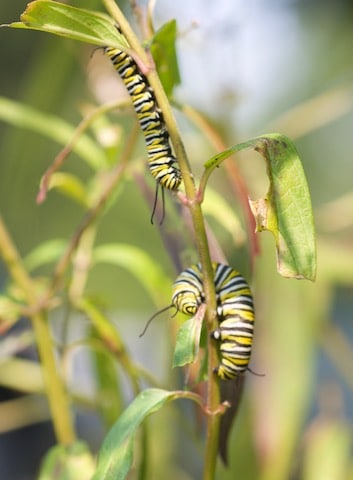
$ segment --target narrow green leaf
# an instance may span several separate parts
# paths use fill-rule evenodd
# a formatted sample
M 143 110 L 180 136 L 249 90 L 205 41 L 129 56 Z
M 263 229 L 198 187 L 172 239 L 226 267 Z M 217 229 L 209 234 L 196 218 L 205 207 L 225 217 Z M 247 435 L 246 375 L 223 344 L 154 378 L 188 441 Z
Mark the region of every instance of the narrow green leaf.
M 267 168 L 270 185 L 269 191 L 265 197 L 251 202 L 252 211 L 255 217 L 258 231 L 268 230 L 275 236 L 278 262 L 277 268 L 280 274 L 286 277 L 299 278 L 314 280 L 316 275 L 316 243 L 310 195 L 302 165 L 294 144 L 287 137 L 276 133 L 262 136 L 234 146 L 211 158 L 205 165 L 206 170 L 203 179 L 203 184 L 205 184 L 210 174 L 222 161 L 238 151 L 248 148 L 253 148 L 263 156 L 267 164 Z
M 182 366 L 194 362 L 197 358 L 199 350 L 200 337 L 201 331 L 202 321 L 204 313 L 204 308 L 202 314 L 202 315 L 197 314 L 183 323 L 179 329 L 177 336 L 173 359 L 173 368 Z
M 73 199 L 82 206 L 87 207 L 89 206 L 86 189 L 84 185 L 79 178 L 72 174 L 64 172 L 56 172 L 50 176 L 49 186 L 48 190 L 53 189 L 57 189 L 69 198 Z
M 145 419 L 146 417 L 160 409 L 167 401 L 172 399 L 176 396 L 176 392 L 167 391 L 155 388 L 146 390 L 139 394 L 123 413 L 109 432 L 106 437 L 99 452 L 97 469 L 92 480 L 123 480 L 129 471 L 133 460 L 133 441 L 136 430 Z
M 154 59 L 160 79 L 168 97 L 172 94 L 174 87 L 180 84 L 180 76 L 175 44 L 176 43 L 177 27 L 176 20 L 171 20 L 165 24 L 155 33 L 150 46 L 152 55 Z
M 171 293 L 171 281 L 164 273 L 157 262 L 144 251 L 139 248 L 126 244 L 107 244 L 96 247 L 93 253 L 93 258 L 96 263 L 104 262 L 125 268 L 139 281 L 157 305 L 165 306 L 165 299 L 169 298 Z
M 90 478 L 94 472 L 94 461 L 87 445 L 84 442 L 78 441 L 68 447 L 61 445 L 56 445 L 50 449 L 43 462 L 38 480 L 85 480 Z
M 4 121 L 19 128 L 22 128 L 39 133 L 51 139 L 64 146 L 68 144 L 74 136 L 76 128 L 56 116 L 45 114 L 29 106 L 1 97 L 0 98 L 0 120 Z M 75 143 L 72 150 L 78 155 L 94 170 L 98 170 L 106 166 L 107 160 L 103 149 L 88 136 L 83 134 Z
M 40 244 L 40 245 L 33 250 L 25 257 L 24 262 L 28 270 L 32 271 L 37 268 L 44 265 L 53 263 L 57 261 L 62 255 L 67 245 L 67 241 L 60 239 L 53 239 Z
M 21 22 L 16 22 L 6 25 L 13 28 L 29 29 L 42 31 L 69 38 L 101 46 L 110 46 L 125 49 L 127 45 L 126 41 L 116 28 L 112 19 L 103 13 L 78 8 L 54 1 L 38 0 L 28 4 L 26 9 L 21 16 Z

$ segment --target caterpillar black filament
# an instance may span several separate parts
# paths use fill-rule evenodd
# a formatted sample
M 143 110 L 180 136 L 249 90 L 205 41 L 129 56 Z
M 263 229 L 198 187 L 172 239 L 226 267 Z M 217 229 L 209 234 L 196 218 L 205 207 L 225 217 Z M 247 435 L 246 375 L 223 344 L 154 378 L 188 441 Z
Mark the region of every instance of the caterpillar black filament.
M 251 291 L 246 281 L 237 271 L 226 265 L 213 262 L 215 291 L 217 302 L 217 313 L 219 321 L 219 327 L 211 333 L 213 339 L 220 342 L 221 364 L 214 370 L 222 380 L 230 380 L 245 372 L 248 368 L 251 352 L 254 324 L 254 309 Z M 203 278 L 200 264 L 196 264 L 185 270 L 179 275 L 174 284 L 172 298 L 172 303 L 177 310 L 189 315 L 195 315 L 198 308 L 204 301 Z
M 109 57 L 124 83 L 131 97 L 141 128 L 143 132 L 148 154 L 148 163 L 151 174 L 160 186 L 176 192 L 181 182 L 181 176 L 180 171 L 176 165 L 176 159 L 173 155 L 169 141 L 169 134 L 166 128 L 162 113 L 158 105 L 154 92 L 149 83 L 146 77 L 141 71 L 134 59 L 124 51 L 111 47 L 105 47 L 104 51 Z

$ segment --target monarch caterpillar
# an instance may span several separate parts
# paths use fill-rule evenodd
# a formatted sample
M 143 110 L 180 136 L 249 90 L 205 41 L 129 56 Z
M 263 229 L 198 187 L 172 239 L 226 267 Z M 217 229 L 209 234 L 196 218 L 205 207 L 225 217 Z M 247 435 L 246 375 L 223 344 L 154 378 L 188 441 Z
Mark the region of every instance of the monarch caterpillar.
M 221 358 L 221 363 L 214 371 L 223 379 L 231 379 L 247 370 L 251 353 L 254 319 L 244 319 L 238 315 L 227 318 L 221 322 L 219 328 L 213 331 L 211 337 L 221 342 L 220 348 Z
M 214 273 L 214 279 L 217 307 L 217 314 L 220 326 L 211 333 L 212 338 L 220 342 L 221 364 L 213 370 L 220 378 L 225 380 L 232 379 L 245 372 L 248 368 L 251 352 L 254 322 L 254 309 L 251 291 L 245 279 L 235 270 L 227 265 L 214 262 L 212 265 Z M 189 315 L 195 315 L 198 308 L 204 300 L 203 283 L 201 264 L 196 264 L 183 271 L 177 278 L 174 284 L 172 298 L 172 303 L 177 310 Z
M 177 190 L 181 182 L 181 175 L 180 171 L 176 165 L 176 159 L 172 153 L 171 147 L 169 141 L 169 134 L 166 128 L 162 112 L 159 107 L 153 90 L 149 84 L 148 80 L 132 57 L 124 51 L 111 47 L 105 47 L 104 50 L 122 79 L 132 100 L 133 105 L 141 128 L 144 136 L 148 155 L 148 164 L 151 173 L 158 185 L 173 191 Z

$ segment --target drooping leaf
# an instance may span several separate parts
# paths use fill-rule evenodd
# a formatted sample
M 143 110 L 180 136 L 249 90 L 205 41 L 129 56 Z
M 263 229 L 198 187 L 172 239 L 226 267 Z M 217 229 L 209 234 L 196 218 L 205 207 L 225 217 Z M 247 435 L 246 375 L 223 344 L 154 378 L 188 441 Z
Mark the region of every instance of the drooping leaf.
M 75 127 L 74 127 L 61 119 L 53 115 L 45 114 L 31 107 L 12 100 L 0 97 L 0 120 L 4 121 L 14 126 L 36 132 L 65 146 L 70 142 L 75 132 Z M 82 134 L 75 143 L 72 150 L 78 155 L 94 170 L 98 170 L 106 166 L 107 160 L 103 149 L 87 135 Z
M 175 392 L 153 388 L 144 391 L 138 395 L 118 419 L 107 435 L 99 452 L 97 469 L 92 480 L 121 480 L 125 479 L 127 474 L 130 470 L 133 458 L 133 446 L 134 436 L 137 429 L 147 416 L 159 410 L 167 401 L 172 399 L 176 396 Z
M 108 16 L 102 13 L 74 7 L 58 2 L 46 0 L 37 0 L 28 4 L 26 9 L 21 16 L 21 22 L 16 22 L 6 25 L 13 28 L 29 29 L 42 31 L 77 40 L 101 46 L 110 46 L 125 49 L 127 45 L 126 41 L 116 28 L 112 19 Z
M 228 457 L 228 446 L 230 434 L 233 426 L 234 421 L 237 417 L 243 393 L 245 377 L 243 376 L 238 376 L 231 381 L 221 381 L 221 402 L 228 402 L 230 406 L 221 417 L 220 426 L 218 447 L 218 451 L 224 465 L 228 465 L 229 458 Z
M 65 172 L 57 172 L 52 174 L 50 178 L 48 190 L 53 189 L 57 189 L 69 198 L 75 201 L 80 205 L 85 207 L 89 207 L 88 197 L 87 193 L 86 188 L 83 183 L 78 177 L 72 174 Z
M 155 34 L 152 40 L 150 47 L 161 82 L 168 97 L 172 94 L 174 87 L 180 84 L 180 77 L 177 57 L 175 44 L 176 42 L 177 29 L 176 20 L 171 20 L 162 26 Z
M 94 460 L 87 446 L 84 442 L 78 441 L 68 447 L 61 445 L 57 445 L 51 448 L 47 454 L 43 462 L 38 480 L 82 480 L 90 478 L 94 471 Z
M 202 181 L 206 182 L 212 171 L 231 155 L 246 148 L 253 148 L 263 156 L 266 161 L 270 187 L 266 197 L 251 202 L 252 210 L 255 217 L 258 231 L 269 230 L 274 236 L 276 244 L 278 263 L 277 267 L 280 274 L 286 277 L 314 280 L 316 275 L 316 243 L 310 195 L 302 165 L 296 149 L 291 140 L 278 133 L 264 135 L 232 147 L 211 158 L 205 165 L 206 170 Z

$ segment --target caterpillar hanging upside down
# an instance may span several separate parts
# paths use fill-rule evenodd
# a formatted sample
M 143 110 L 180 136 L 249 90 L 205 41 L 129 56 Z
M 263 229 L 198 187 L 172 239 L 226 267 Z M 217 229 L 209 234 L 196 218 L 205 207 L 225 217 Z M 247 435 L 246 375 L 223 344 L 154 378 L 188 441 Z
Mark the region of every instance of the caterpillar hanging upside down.
M 178 190 L 182 179 L 180 171 L 176 165 L 177 160 L 172 153 L 171 147 L 169 141 L 169 134 L 166 127 L 163 116 L 156 99 L 155 94 L 147 79 L 133 58 L 125 52 L 117 48 L 109 47 L 103 49 L 112 62 L 116 70 L 122 79 L 132 100 L 145 141 L 148 155 L 148 165 L 151 173 L 158 185 L 173 191 Z
M 215 290 L 217 302 L 217 314 L 220 326 L 211 333 L 212 338 L 220 342 L 220 348 L 221 364 L 213 370 L 222 380 L 231 380 L 242 374 L 249 369 L 248 365 L 250 360 L 254 326 L 254 306 L 251 291 L 246 281 L 238 272 L 227 265 L 214 262 L 213 265 Z M 177 310 L 189 315 L 195 315 L 199 307 L 205 300 L 203 285 L 203 277 L 200 263 L 185 270 L 178 276 L 174 284 L 172 298 L 172 303 Z

